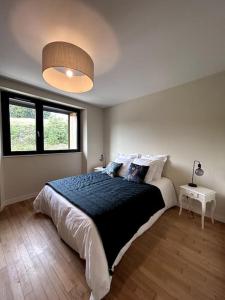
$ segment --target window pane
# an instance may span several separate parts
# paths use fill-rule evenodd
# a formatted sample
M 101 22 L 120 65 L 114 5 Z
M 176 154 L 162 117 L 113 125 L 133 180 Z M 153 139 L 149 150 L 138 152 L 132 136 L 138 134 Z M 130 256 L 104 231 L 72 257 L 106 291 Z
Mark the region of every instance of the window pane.
M 13 104 L 9 104 L 10 120 L 10 131 L 11 147 L 11 151 L 36 151 L 36 111 L 32 104 L 29 104 L 30 107 L 19 105 Z
M 44 110 L 44 150 L 61 150 L 70 149 L 69 146 L 69 114 L 63 113 L 53 112 L 48 110 Z

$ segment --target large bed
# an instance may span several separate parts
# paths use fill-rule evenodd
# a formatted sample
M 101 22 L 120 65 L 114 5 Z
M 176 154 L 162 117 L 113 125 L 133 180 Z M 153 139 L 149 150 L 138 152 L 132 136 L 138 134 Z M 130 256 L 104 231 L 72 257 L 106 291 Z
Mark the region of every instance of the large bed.
M 45 185 L 37 197 L 34 202 L 34 207 L 35 211 L 43 213 L 49 216 L 53 221 L 61 238 L 73 249 L 78 252 L 81 258 L 86 260 L 86 267 L 85 274 L 87 283 L 91 290 L 90 300 L 100 300 L 109 292 L 114 268 L 119 262 L 126 251 L 134 240 L 153 225 L 160 216 L 168 209 L 176 204 L 176 194 L 172 183 L 170 179 L 163 177 L 161 179 L 151 182 L 152 186 L 156 187 L 161 193 L 164 203 L 163 208 L 158 210 L 148 218 L 148 220 L 141 225 L 123 246 L 117 254 L 110 268 L 111 272 L 109 272 L 109 259 L 107 262 L 107 257 L 103 242 L 96 224 L 91 217 L 76 205 L 72 203 L 60 192 L 58 192 L 54 185 Z M 89 193 L 91 190 L 91 185 L 89 188 Z M 123 217 L 126 221 L 126 216 Z M 92 175 L 96 178 L 98 176 Z

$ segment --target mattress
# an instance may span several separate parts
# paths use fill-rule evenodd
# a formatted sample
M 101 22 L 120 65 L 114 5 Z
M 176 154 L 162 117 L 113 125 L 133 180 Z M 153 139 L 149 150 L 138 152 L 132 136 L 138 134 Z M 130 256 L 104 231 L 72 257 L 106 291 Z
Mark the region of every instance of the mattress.
M 43 213 L 51 217 L 56 227 L 61 238 L 72 248 L 79 253 L 80 257 L 86 260 L 86 265 L 85 274 L 87 283 L 92 292 L 90 298 L 92 300 L 100 300 L 109 292 L 112 278 L 109 274 L 108 269 L 108 265 L 101 239 L 94 223 L 91 218 L 78 208 L 73 205 L 49 186 L 46 185 L 41 191 L 34 202 L 34 207 L 35 211 Z M 129 242 L 122 248 L 113 264 L 112 269 L 117 265 L 126 251 L 134 240 L 154 224 L 157 219 L 169 208 L 175 205 L 177 200 L 172 181 L 164 177 L 152 183 L 160 189 L 165 203 L 165 207 L 156 213 L 143 225 L 139 229 Z

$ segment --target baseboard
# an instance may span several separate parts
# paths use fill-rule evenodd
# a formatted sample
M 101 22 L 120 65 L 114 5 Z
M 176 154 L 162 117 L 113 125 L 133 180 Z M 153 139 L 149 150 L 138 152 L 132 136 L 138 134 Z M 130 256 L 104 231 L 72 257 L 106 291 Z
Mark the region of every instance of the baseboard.
M 224 214 L 223 216 L 215 214 L 215 218 L 214 216 L 215 220 L 219 221 L 223 223 L 225 223 L 225 218 Z
M 6 206 L 16 203 L 26 200 L 33 198 L 35 198 L 38 194 L 38 192 L 34 192 L 36 193 L 26 194 L 28 195 L 23 195 L 16 197 L 11 198 L 6 200 L 1 203 L 1 208 L 0 210 L 3 210 Z
M 223 223 L 225 223 L 225 215 L 220 215 L 217 213 L 215 213 L 214 219 Z M 194 206 L 192 206 L 191 209 L 193 212 L 199 215 L 201 215 L 201 208 Z M 209 208 L 207 208 L 206 214 L 205 216 L 209 218 L 211 218 Z M 189 210 L 188 209 L 188 204 L 183 202 L 183 209 Z M 179 207 L 178 203 L 177 206 Z

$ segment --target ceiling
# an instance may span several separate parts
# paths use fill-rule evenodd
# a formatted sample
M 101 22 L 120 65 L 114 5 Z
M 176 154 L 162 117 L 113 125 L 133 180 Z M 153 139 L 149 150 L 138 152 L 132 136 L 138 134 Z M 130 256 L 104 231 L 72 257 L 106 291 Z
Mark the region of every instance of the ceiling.
M 225 70 L 225 0 L 219 0 L 107 0 L 85 0 L 81 1 L 69 0 L 1 0 L 0 17 L 0 75 L 11 78 L 87 102 L 105 107 L 157 92 L 175 86 L 218 72 Z M 75 94 L 65 93 L 50 87 L 43 81 L 41 73 L 41 55 L 43 46 L 47 43 L 59 40 L 74 43 L 89 53 L 95 63 L 95 81 L 93 91 L 81 94 Z

